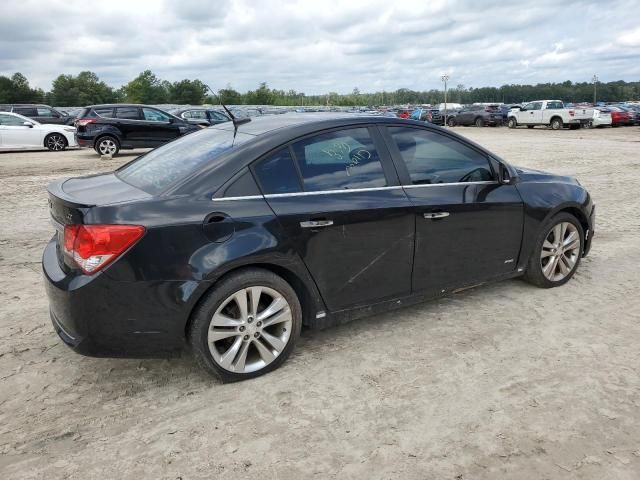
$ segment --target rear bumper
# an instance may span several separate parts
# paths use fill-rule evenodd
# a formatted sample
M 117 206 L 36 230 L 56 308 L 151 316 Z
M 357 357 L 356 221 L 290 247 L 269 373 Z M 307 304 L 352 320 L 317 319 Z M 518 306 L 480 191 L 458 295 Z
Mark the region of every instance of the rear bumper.
M 91 276 L 66 272 L 61 269 L 56 252 L 56 243 L 53 239 L 45 248 L 42 261 L 45 287 L 49 302 L 51 320 L 54 329 L 63 342 L 79 354 L 100 357 L 161 358 L 174 355 L 184 348 L 184 330 L 190 307 L 187 303 L 176 304 L 161 300 L 166 295 L 175 295 L 184 282 L 130 282 L 114 281 L 104 271 Z

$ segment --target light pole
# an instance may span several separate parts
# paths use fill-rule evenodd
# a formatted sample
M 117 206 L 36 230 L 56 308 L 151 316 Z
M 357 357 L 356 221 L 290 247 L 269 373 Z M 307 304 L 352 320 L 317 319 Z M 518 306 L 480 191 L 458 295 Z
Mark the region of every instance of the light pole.
M 444 83 L 444 101 L 445 107 L 444 126 L 448 125 L 447 124 L 447 83 L 450 77 L 446 74 L 441 75 L 441 79 Z
M 599 79 L 598 78 L 596 74 L 594 74 L 591 80 L 593 80 L 592 81 L 594 85 L 594 91 L 593 104 L 595 107 L 596 103 L 596 93 L 597 83 Z

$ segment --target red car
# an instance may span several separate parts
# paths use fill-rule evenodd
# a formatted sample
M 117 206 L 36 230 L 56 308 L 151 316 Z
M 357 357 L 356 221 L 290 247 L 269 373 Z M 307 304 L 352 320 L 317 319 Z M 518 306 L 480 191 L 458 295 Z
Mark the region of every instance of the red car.
M 612 124 L 612 128 L 613 127 L 624 125 L 633 125 L 634 121 L 633 115 L 629 112 L 622 109 L 614 106 L 610 106 L 606 107 L 611 111 Z
M 397 115 L 398 118 L 406 119 L 410 117 L 411 113 L 409 110 L 403 109 L 402 110 L 398 110 Z

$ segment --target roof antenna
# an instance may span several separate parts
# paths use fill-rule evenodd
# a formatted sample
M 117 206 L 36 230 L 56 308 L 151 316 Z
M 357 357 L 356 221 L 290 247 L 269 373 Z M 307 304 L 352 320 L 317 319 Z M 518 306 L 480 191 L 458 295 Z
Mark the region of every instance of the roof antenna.
M 220 98 L 207 84 L 204 85 L 219 102 L 227 114 L 231 119 L 234 126 L 234 135 L 233 139 L 235 142 L 236 133 L 237 135 L 237 130 L 239 125 L 247 123 L 251 121 L 250 117 L 245 118 L 237 119 L 232 113 L 222 102 Z

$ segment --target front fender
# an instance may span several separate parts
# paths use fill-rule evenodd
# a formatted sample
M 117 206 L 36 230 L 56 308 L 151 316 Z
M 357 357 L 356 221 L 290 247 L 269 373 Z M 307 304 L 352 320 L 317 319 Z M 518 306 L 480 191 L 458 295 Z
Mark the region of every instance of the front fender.
M 564 183 L 555 181 L 525 182 L 516 185 L 524 201 L 524 217 L 523 239 L 518 268 L 525 269 L 542 226 L 560 211 L 570 211 L 575 214 L 583 225 L 584 230 L 593 230 L 592 219 L 593 203 L 588 191 L 578 184 Z

